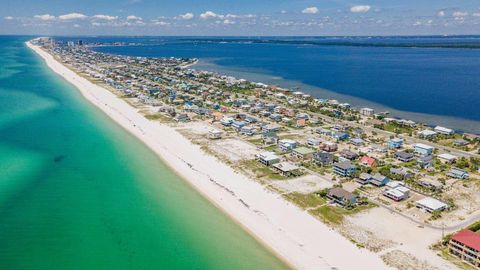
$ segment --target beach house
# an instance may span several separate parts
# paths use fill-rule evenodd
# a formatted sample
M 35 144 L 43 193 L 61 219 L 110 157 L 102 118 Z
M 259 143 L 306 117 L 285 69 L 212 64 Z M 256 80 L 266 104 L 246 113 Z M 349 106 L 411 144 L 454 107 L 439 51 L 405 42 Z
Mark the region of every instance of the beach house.
M 402 147 L 404 142 L 403 138 L 392 138 L 394 139 L 390 139 L 387 143 L 388 148 L 391 149 L 398 149 Z
M 315 150 L 305 147 L 301 146 L 303 147 L 294 148 L 292 151 L 291 155 L 295 158 L 304 160 L 312 158 L 314 153 L 315 153 Z
M 448 207 L 448 205 L 436 199 L 430 197 L 426 197 L 426 198 L 419 200 L 416 203 L 416 207 L 425 211 L 429 213 L 431 213 L 435 211 L 442 211 L 447 209 Z
M 469 178 L 469 174 L 466 170 L 454 167 L 447 173 L 447 176 L 452 177 L 458 179 L 467 179 Z
M 222 135 L 222 131 L 218 130 L 214 129 L 216 130 L 210 130 L 208 134 L 208 138 L 213 140 L 218 139 L 220 139 Z
M 257 161 L 267 166 L 280 162 L 280 157 L 275 154 L 276 153 L 270 152 L 264 152 L 257 155 L 256 156 Z
M 376 162 L 375 158 L 368 156 L 363 156 L 360 160 L 360 164 L 366 167 L 372 167 L 374 166 Z
M 283 162 L 279 163 L 276 163 L 272 165 L 273 170 L 283 176 L 289 177 L 293 176 L 297 176 L 300 175 L 300 168 L 288 162 Z
M 432 155 L 434 148 L 432 146 L 421 143 L 417 143 L 413 145 L 414 149 L 414 153 L 419 156 L 427 156 Z
M 342 161 L 344 162 L 339 162 L 334 164 L 333 167 L 335 175 L 336 174 L 344 177 L 351 176 L 356 170 L 356 166 L 351 163 L 352 162 L 346 161 Z
M 383 194 L 384 196 L 389 198 L 395 201 L 401 201 L 408 198 L 410 195 L 410 191 L 407 187 L 401 186 L 400 185 L 394 188 L 390 188 L 384 191 Z
M 327 152 L 318 152 L 313 155 L 313 159 L 315 163 L 319 165 L 324 166 L 332 164 L 334 159 L 333 155 Z
M 297 147 L 297 142 L 293 140 L 289 139 L 281 139 L 283 140 L 279 140 L 278 145 L 279 145 L 279 149 L 283 152 L 289 152 L 293 150 L 293 149 Z
M 396 152 L 394 155 L 396 159 L 401 161 L 404 162 L 408 162 L 412 160 L 413 160 L 414 156 L 412 153 L 405 152 L 403 151 L 399 151 L 401 152 Z
M 342 188 L 336 187 L 338 188 L 331 188 L 327 194 L 327 198 L 336 203 L 342 206 L 345 206 L 349 204 L 355 204 L 357 201 L 357 196 L 352 193 L 347 191 Z
M 453 235 L 452 236 L 448 244 L 448 250 L 450 254 L 458 258 L 463 261 L 468 263 L 479 269 L 480 269 L 480 234 L 467 229 L 468 230 L 463 230 Z
M 454 130 L 452 130 L 452 129 L 440 126 L 436 126 L 433 130 L 440 134 L 447 135 L 452 135 L 454 134 Z
M 377 173 L 373 175 L 370 181 L 370 184 L 375 185 L 373 186 L 381 187 L 386 185 L 390 180 L 388 177 L 383 175 L 379 173 Z

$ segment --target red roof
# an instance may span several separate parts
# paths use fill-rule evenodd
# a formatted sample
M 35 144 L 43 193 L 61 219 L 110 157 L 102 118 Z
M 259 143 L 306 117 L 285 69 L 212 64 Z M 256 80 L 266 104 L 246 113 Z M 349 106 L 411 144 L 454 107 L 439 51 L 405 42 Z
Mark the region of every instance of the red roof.
M 480 234 L 473 232 L 469 230 L 464 230 L 460 232 L 454 235 L 453 235 L 452 239 L 461 243 L 464 245 L 474 249 L 478 251 L 480 251 Z
M 375 159 L 371 157 L 367 156 L 363 156 L 365 157 L 362 157 L 361 162 L 368 165 L 368 166 L 372 166 L 375 162 Z

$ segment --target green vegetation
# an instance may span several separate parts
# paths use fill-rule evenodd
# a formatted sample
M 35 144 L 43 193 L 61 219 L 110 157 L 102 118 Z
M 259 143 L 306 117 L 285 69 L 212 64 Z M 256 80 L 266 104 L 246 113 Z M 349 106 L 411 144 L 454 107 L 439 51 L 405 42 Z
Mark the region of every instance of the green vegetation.
M 259 178 L 271 180 L 284 180 L 288 178 L 286 177 L 276 173 L 273 171 L 268 167 L 262 164 L 261 164 L 255 160 L 245 160 L 240 162 L 242 167 L 252 171 L 258 179 Z
M 318 207 L 325 204 L 326 200 L 316 193 L 304 194 L 296 192 L 294 192 L 287 194 L 283 195 L 286 199 L 294 203 L 300 207 L 305 209 L 306 208 L 313 208 Z
M 378 206 L 372 203 L 367 203 L 369 204 L 355 206 L 353 209 L 348 210 L 344 208 L 337 206 L 332 206 L 328 205 L 322 206 L 316 209 L 309 211 L 311 214 L 319 218 L 323 221 L 330 224 L 337 225 L 343 223 L 344 216 L 349 215 L 353 215 L 368 209 Z
M 144 117 L 150 120 L 159 120 L 161 122 L 171 122 L 175 121 L 171 118 L 161 114 L 148 114 Z

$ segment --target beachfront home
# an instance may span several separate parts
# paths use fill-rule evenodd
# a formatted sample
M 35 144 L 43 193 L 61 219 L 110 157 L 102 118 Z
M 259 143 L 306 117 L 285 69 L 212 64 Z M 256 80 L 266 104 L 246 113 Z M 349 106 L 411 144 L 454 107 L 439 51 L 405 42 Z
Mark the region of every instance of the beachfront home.
M 325 152 L 318 152 L 313 155 L 313 159 L 316 164 L 323 166 L 330 165 L 333 163 L 334 159 L 333 155 L 329 153 Z
M 220 139 L 222 135 L 222 132 L 220 130 L 216 130 L 216 129 L 214 130 L 210 130 L 208 134 L 208 138 L 211 139 Z
M 280 157 L 275 154 L 276 153 L 270 152 L 264 152 L 257 155 L 256 156 L 257 161 L 267 166 L 280 162 Z
M 187 114 L 183 113 L 182 114 L 178 114 L 175 116 L 175 120 L 179 122 L 186 122 L 190 120 L 190 119 Z
M 283 176 L 289 177 L 294 176 L 296 176 L 300 175 L 300 168 L 288 162 L 280 162 L 282 163 L 277 163 L 272 165 L 272 167 L 274 170 L 275 171 Z
M 432 155 L 434 148 L 432 146 L 421 143 L 417 143 L 415 144 L 414 145 L 414 153 L 419 156 L 427 156 Z
M 279 145 L 279 149 L 283 152 L 289 152 L 293 150 L 293 149 L 297 147 L 297 142 L 293 140 L 289 139 L 281 139 L 283 140 L 279 140 L 278 145 Z
M 404 142 L 403 138 L 393 138 L 388 141 L 387 145 L 389 149 L 398 149 L 402 147 Z
M 294 148 L 292 151 L 292 156 L 298 159 L 300 159 L 304 160 L 312 158 L 314 153 L 315 153 L 315 150 L 305 147 L 301 146 L 303 147 Z
M 452 177 L 458 179 L 468 179 L 469 177 L 469 173 L 465 170 L 459 168 L 453 167 L 447 174 L 447 176 Z
M 379 173 L 377 173 L 373 175 L 370 181 L 370 184 L 375 185 L 373 186 L 381 187 L 386 185 L 390 180 L 388 177 L 383 175 Z
M 424 130 L 423 130 L 419 132 L 418 133 L 419 137 L 427 139 L 432 138 L 436 135 L 437 135 L 437 132 L 430 130 L 426 129 Z
M 467 229 L 468 230 L 463 230 L 453 235 L 450 239 L 448 246 L 448 250 L 450 254 L 456 257 L 465 262 L 469 263 L 475 267 L 480 269 L 480 234 Z
M 396 152 L 394 155 L 396 159 L 401 161 L 404 162 L 408 162 L 412 160 L 413 160 L 414 156 L 412 153 L 405 152 L 401 151 L 402 152 Z
M 454 134 L 454 130 L 452 130 L 452 129 L 440 126 L 436 126 L 433 130 L 440 134 L 447 135 L 452 135 Z
M 327 198 L 338 204 L 342 206 L 345 206 L 349 204 L 355 204 L 357 201 L 357 196 L 352 193 L 345 190 L 342 188 L 339 187 L 335 188 L 331 188 L 327 194 Z
M 426 197 L 426 198 L 419 200 L 416 203 L 416 207 L 425 211 L 429 213 L 431 213 L 435 211 L 443 211 L 447 209 L 448 207 L 448 205 L 436 199 L 430 197 Z
M 350 176 L 356 171 L 356 166 L 351 163 L 352 162 L 346 161 L 342 161 L 344 162 L 339 162 L 334 164 L 333 166 L 334 172 L 335 173 L 338 175 L 345 177 Z
M 365 116 L 370 117 L 374 115 L 374 109 L 368 108 L 364 107 L 366 108 L 362 108 L 359 110 L 360 114 Z

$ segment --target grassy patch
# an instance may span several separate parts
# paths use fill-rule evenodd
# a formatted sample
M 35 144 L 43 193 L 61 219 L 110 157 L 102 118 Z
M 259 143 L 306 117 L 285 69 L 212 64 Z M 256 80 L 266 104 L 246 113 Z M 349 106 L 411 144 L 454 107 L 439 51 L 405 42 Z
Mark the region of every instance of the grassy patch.
M 286 177 L 276 173 L 273 171 L 268 167 L 262 164 L 255 160 L 245 160 L 240 162 L 242 167 L 251 171 L 255 174 L 257 178 L 264 178 L 272 180 L 284 180 L 288 178 Z
M 150 120 L 157 120 L 161 122 L 171 122 L 175 121 L 171 118 L 161 114 L 148 114 L 144 117 Z
M 303 208 L 311 208 L 320 206 L 326 203 L 326 200 L 317 194 L 313 193 L 308 194 L 304 194 L 296 192 L 294 192 L 287 194 L 283 195 L 286 199 L 294 203 L 300 207 Z
M 369 203 L 365 205 L 360 205 L 350 210 L 337 206 L 326 205 L 310 211 L 309 212 L 313 215 L 319 218 L 325 222 L 336 225 L 341 224 L 343 220 L 346 215 L 352 215 L 377 206 L 376 204 Z

